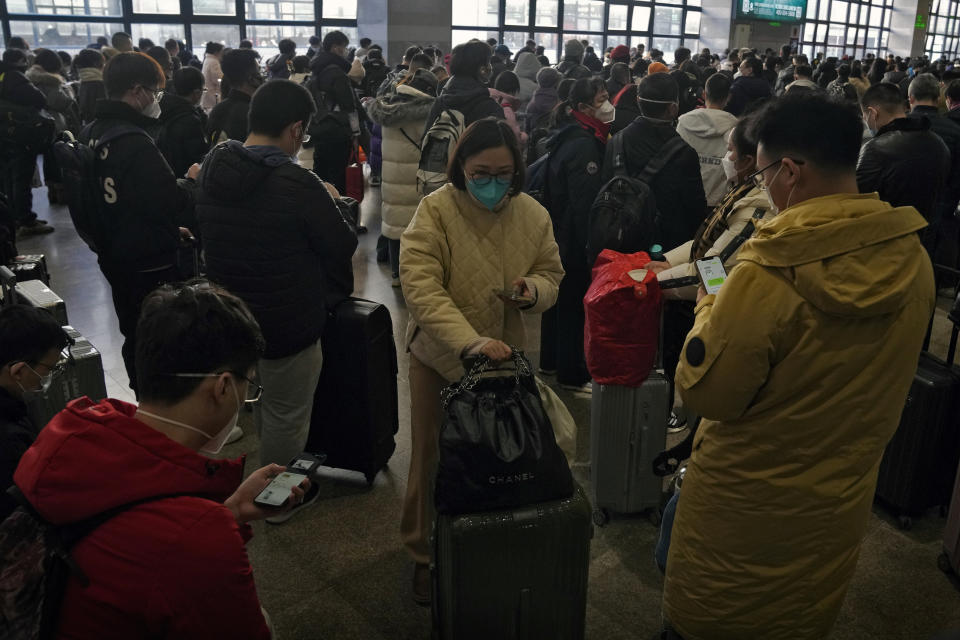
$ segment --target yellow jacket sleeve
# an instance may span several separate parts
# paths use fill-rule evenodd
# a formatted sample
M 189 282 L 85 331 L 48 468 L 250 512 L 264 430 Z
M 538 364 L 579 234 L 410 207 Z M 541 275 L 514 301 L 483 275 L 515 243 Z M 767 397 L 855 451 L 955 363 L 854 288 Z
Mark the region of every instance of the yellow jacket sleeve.
M 717 295 L 708 295 L 697 305 L 695 325 L 688 335 L 681 354 L 676 376 L 676 382 L 685 405 L 707 419 L 720 421 L 733 420 L 743 416 L 766 381 L 775 358 L 784 308 L 791 305 L 775 303 L 778 298 L 786 302 L 784 295 L 776 296 L 776 289 L 789 286 L 786 282 L 753 263 L 743 263 L 734 270 Z
M 557 300 L 559 285 L 565 274 L 559 254 L 559 249 L 554 237 L 552 226 L 549 217 L 545 214 L 538 255 L 528 274 L 524 278 L 531 289 L 535 289 L 537 297 L 535 303 L 524 311 L 528 313 L 542 313 L 553 307 Z
M 403 235 L 400 259 L 400 274 L 407 307 L 411 317 L 418 327 L 458 356 L 480 337 L 454 302 L 446 288 L 446 270 L 450 263 L 450 249 L 446 242 L 446 235 L 441 225 L 438 213 L 425 198 L 420 204 L 409 226 Z

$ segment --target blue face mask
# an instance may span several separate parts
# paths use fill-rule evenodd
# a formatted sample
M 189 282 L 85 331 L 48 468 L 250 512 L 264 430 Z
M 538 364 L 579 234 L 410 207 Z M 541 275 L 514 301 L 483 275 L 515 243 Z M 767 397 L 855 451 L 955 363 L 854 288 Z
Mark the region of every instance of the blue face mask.
M 492 211 L 503 199 L 510 188 L 512 180 L 504 180 L 500 178 L 493 178 L 486 184 L 479 184 L 474 180 L 468 180 L 467 185 L 470 193 L 483 205 Z

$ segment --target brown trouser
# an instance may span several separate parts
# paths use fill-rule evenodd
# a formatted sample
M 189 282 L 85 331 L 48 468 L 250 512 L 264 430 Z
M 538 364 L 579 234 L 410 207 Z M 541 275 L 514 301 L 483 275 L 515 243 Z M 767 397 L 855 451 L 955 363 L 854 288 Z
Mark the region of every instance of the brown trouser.
M 401 535 L 402 543 L 416 563 L 429 564 L 431 553 L 429 538 L 433 527 L 434 513 L 433 483 L 437 465 L 439 433 L 442 420 L 441 393 L 447 382 L 440 374 L 410 354 L 409 375 L 411 410 L 411 453 L 406 492 L 401 519 Z

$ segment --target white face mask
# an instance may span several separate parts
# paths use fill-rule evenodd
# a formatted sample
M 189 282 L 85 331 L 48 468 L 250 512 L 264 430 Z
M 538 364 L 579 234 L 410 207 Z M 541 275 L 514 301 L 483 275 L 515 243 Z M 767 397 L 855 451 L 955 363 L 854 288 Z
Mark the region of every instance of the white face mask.
M 780 210 L 774 201 L 771 194 L 770 187 L 779 175 L 783 167 L 782 163 L 781 166 L 770 181 L 766 183 L 766 187 L 763 191 L 766 196 L 772 213 L 777 214 Z M 789 197 L 787 206 L 789 208 Z M 791 197 L 792 195 L 792 189 L 791 191 Z
M 158 99 L 154 96 L 148 105 L 142 109 L 141 113 L 146 117 L 154 119 L 158 118 L 161 114 L 161 108 Z
M 207 433 L 190 425 L 154 414 L 143 410 L 142 408 L 138 408 L 138 413 L 175 426 L 189 430 L 202 435 L 210 439 L 199 449 L 199 452 L 211 455 L 216 455 L 220 453 L 226 440 L 230 433 L 237 424 L 239 418 L 240 402 L 235 385 L 231 379 L 231 386 L 238 403 L 237 409 L 230 421 L 216 434 L 212 437 Z
M 738 179 L 738 171 L 735 163 L 730 159 L 731 152 L 729 152 L 720 160 L 727 180 L 731 182 L 736 182 Z
M 42 376 L 37 372 L 28 364 L 24 363 L 25 366 L 39 378 L 40 384 L 40 388 L 29 390 L 24 388 L 22 384 L 18 381 L 17 382 L 23 393 L 23 399 L 25 403 L 45 398 L 52 384 L 54 374 L 52 371 L 45 376 Z
M 596 110 L 596 119 L 605 124 L 613 122 L 616 116 L 616 109 L 609 100 L 606 100 L 600 108 Z

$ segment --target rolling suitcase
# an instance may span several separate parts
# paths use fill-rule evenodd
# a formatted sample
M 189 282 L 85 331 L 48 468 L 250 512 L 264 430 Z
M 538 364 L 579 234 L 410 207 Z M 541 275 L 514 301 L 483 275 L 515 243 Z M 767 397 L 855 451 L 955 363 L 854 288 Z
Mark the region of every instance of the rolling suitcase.
M 96 402 L 105 398 L 107 394 L 101 354 L 90 342 L 71 326 L 63 326 L 64 330 L 74 342 L 64 350 L 66 361 L 63 374 L 55 377 L 46 395 L 29 404 L 28 411 L 35 424 L 39 426 L 46 425 L 52 417 L 65 408 L 69 401 L 85 396 Z
M 876 496 L 897 515 L 901 528 L 908 529 L 912 524 L 912 518 L 929 508 L 939 506 L 943 512 L 950 502 L 960 457 L 960 419 L 957 412 L 960 407 L 960 369 L 954 365 L 958 329 L 956 322 L 957 310 L 949 314 L 954 323 L 946 362 L 926 352 L 921 354 L 916 375 L 908 395 L 898 428 L 887 446 L 879 469 Z
M 578 487 L 570 498 L 505 510 L 455 516 L 438 516 L 434 533 L 434 554 L 432 571 L 434 636 L 442 640 L 496 639 L 501 640 L 581 640 L 585 634 L 586 601 L 592 532 L 590 505 L 582 489 Z
M 307 450 L 327 455 L 325 465 L 364 473 L 368 484 L 372 484 L 377 473 L 385 467 L 395 449 L 394 437 L 398 430 L 397 359 L 391 315 L 386 307 L 374 302 L 357 299 L 346 299 L 329 314 L 322 338 L 323 366 L 315 397 Z
M 53 315 L 61 325 L 69 325 L 64 300 L 40 280 L 27 280 L 29 281 L 18 282 L 15 287 L 16 298 L 19 303 L 45 309 Z
M 947 522 L 944 533 L 943 552 L 938 560 L 939 567 L 946 572 L 960 573 L 960 468 L 955 481 L 951 503 L 949 508 Z
M 629 387 L 593 384 L 593 398 L 591 410 L 591 481 L 594 492 L 594 521 L 599 527 L 609 522 L 610 512 L 633 513 L 649 511 L 653 524 L 659 525 L 662 494 L 662 478 L 653 474 L 653 460 L 665 449 L 667 422 L 671 405 L 669 382 L 660 370 L 654 370 L 640 387 Z
M 14 273 L 18 282 L 30 280 L 40 280 L 49 287 L 50 282 L 50 278 L 44 254 L 32 254 L 30 255 L 19 255 L 14 257 L 8 266 Z

